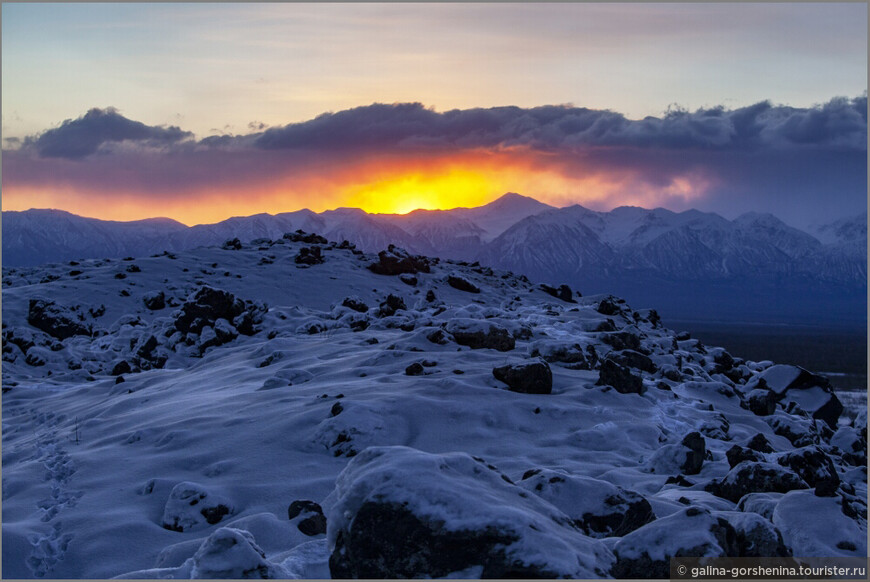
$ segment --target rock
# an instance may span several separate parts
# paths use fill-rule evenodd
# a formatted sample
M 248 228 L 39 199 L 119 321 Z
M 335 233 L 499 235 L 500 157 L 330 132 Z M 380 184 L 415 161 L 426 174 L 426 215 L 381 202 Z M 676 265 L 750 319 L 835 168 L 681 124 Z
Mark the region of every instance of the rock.
M 445 332 L 441 329 L 436 329 L 426 335 L 427 340 L 433 343 L 440 345 L 444 345 L 448 344 L 450 340 Z
M 725 476 L 721 482 L 711 481 L 704 489 L 718 496 L 736 503 L 746 494 L 757 492 L 772 492 L 783 493 L 796 489 L 807 489 L 807 485 L 797 474 L 779 465 L 765 462 L 743 461 L 737 465 Z
M 480 288 L 478 287 L 467 279 L 457 274 L 452 274 L 448 276 L 447 283 L 452 287 L 459 290 L 472 293 L 480 293 Z
M 314 265 L 323 263 L 325 259 L 322 254 L 321 248 L 318 246 L 313 246 L 311 247 L 302 247 L 294 258 L 294 262 L 297 264 Z
M 722 557 L 739 555 L 736 532 L 727 520 L 714 514 L 710 510 L 692 506 L 652 522 L 622 537 L 612 548 L 617 559 L 610 572 L 610 576 L 616 578 L 670 578 L 670 558 L 674 556 L 689 557 Z
M 713 514 L 727 520 L 736 532 L 736 543 L 739 557 L 791 557 L 791 551 L 785 546 L 781 532 L 766 518 L 756 513 L 736 511 L 723 511 Z
M 640 339 L 636 334 L 625 331 L 602 333 L 600 337 L 601 341 L 609 345 L 615 350 L 628 350 L 641 351 L 641 346 Z
M 655 516 L 649 502 L 642 496 L 602 480 L 574 475 L 564 472 L 544 469 L 526 471 L 518 485 L 534 493 L 560 510 L 573 520 L 574 525 L 591 537 L 621 537 L 654 520 Z
M 143 302 L 146 308 L 150 310 L 160 310 L 166 308 L 165 295 L 163 291 L 153 291 L 146 293 L 143 297 Z
M 109 375 L 118 376 L 122 374 L 126 374 L 132 372 L 131 366 L 129 362 L 125 360 L 121 360 L 114 365 Z
M 336 480 L 335 502 L 329 513 L 330 571 L 332 578 L 438 578 L 475 567 L 475 577 L 488 578 L 599 578 L 604 576 L 612 558 L 609 551 L 601 542 L 584 536 L 573 527 L 570 519 L 551 505 L 513 484 L 494 468 L 463 453 L 431 454 L 404 447 L 370 447 L 353 458 Z
M 783 493 L 750 493 L 743 496 L 737 504 L 737 510 L 744 512 L 753 512 L 763 516 L 765 519 L 772 520 L 774 510 L 779 500 L 783 497 Z
M 241 250 L 242 246 L 241 242 L 238 238 L 234 238 L 225 241 L 220 247 L 224 250 Z
M 770 453 L 775 451 L 767 439 L 762 433 L 758 433 L 747 442 L 746 446 L 750 449 L 763 453 Z
M 341 305 L 348 308 L 361 313 L 365 313 L 369 310 L 369 306 L 363 302 L 360 298 L 355 296 L 350 296 L 352 297 L 347 297 L 343 300 Z
M 430 266 L 429 261 L 426 257 L 418 256 L 413 256 L 402 249 L 390 245 L 386 251 L 379 252 L 378 257 L 378 262 L 369 265 L 368 269 L 377 274 L 386 275 L 415 274 L 419 272 L 430 273 Z
M 433 290 L 429 289 L 426 293 L 425 300 L 430 303 L 434 302 L 437 299 Z
M 699 432 L 692 432 L 685 436 L 680 444 L 690 450 L 686 457 L 686 459 L 681 468 L 683 473 L 689 475 L 698 474 L 705 458 L 706 452 L 706 446 L 704 437 Z
M 299 520 L 297 527 L 303 534 L 310 536 L 314 536 L 327 533 L 327 521 L 320 505 L 312 501 L 304 500 L 298 500 L 291 503 L 288 509 L 288 518 L 292 521 L 301 515 L 303 519 Z
M 540 287 L 546 293 L 565 302 L 572 303 L 577 303 L 573 298 L 573 293 L 569 285 L 563 284 L 556 288 L 550 286 L 545 284 L 541 284 Z
M 232 293 L 207 286 L 201 286 L 182 306 L 180 312 L 174 323 L 176 329 L 184 333 L 200 333 L 205 325 L 213 326 L 216 320 L 220 318 L 232 321 L 246 310 L 245 304 L 241 299 L 237 299 Z
M 776 396 L 772 391 L 761 389 L 753 389 L 746 395 L 746 401 L 750 411 L 754 414 L 760 416 L 769 416 L 775 412 L 777 400 Z
M 455 319 L 448 322 L 445 330 L 452 335 L 456 343 L 476 349 L 495 349 L 499 351 L 509 351 L 515 349 L 515 339 L 505 328 L 491 322 L 468 319 Z
M 183 532 L 201 528 L 207 525 L 213 525 L 221 521 L 223 517 L 232 513 L 233 509 L 229 501 L 221 496 L 209 491 L 201 485 L 191 482 L 181 482 L 174 486 L 166 503 L 162 519 L 162 527 L 174 531 Z
M 638 369 L 650 373 L 656 372 L 656 367 L 648 356 L 642 354 L 636 351 L 628 349 L 621 350 L 623 351 L 607 354 L 608 358 L 623 366 Z
M 285 578 L 287 574 L 284 569 L 268 561 L 263 550 L 258 546 L 251 532 L 231 527 L 222 527 L 210 535 L 202 544 L 193 556 L 190 578 L 199 579 L 262 579 Z
M 559 363 L 566 364 L 565 368 L 587 370 L 591 369 L 597 361 L 597 356 L 592 345 L 588 346 L 588 352 L 584 353 L 583 349 L 579 344 L 570 341 L 548 340 L 536 341 L 531 347 L 530 355 L 534 357 L 540 357 L 549 363 Z
M 300 229 L 299 229 L 292 233 L 285 233 L 282 238 L 294 242 L 299 242 L 309 244 L 320 244 L 324 245 L 328 244 L 328 240 L 322 236 L 312 233 L 307 233 Z
M 616 362 L 608 357 L 602 362 L 599 375 L 598 385 L 610 385 L 620 393 L 625 394 L 633 393 L 642 394 L 646 391 L 643 383 L 642 378 L 631 373 L 630 369 Z
M 815 488 L 815 494 L 819 496 L 832 496 L 836 494 L 840 481 L 836 468 L 831 458 L 816 446 L 809 446 L 795 451 L 785 453 L 776 459 L 779 464 L 792 470 L 810 486 Z
M 62 340 L 77 335 L 91 336 L 91 329 L 83 323 L 81 315 L 70 309 L 61 306 L 53 302 L 40 299 L 30 299 L 27 320 L 29 324 L 55 338 Z
M 402 274 L 398 276 L 402 282 L 410 286 L 417 286 L 418 280 L 415 276 L 408 274 Z
M 622 313 L 622 309 L 617 304 L 613 298 L 609 297 L 599 302 L 596 308 L 596 311 L 606 316 L 610 316 L 617 315 Z
M 34 346 L 27 350 L 25 357 L 25 363 L 30 366 L 36 367 L 43 366 L 48 362 L 50 351 L 45 348 L 37 346 Z
M 379 315 L 382 317 L 386 317 L 394 315 L 399 310 L 406 310 L 407 308 L 402 298 L 393 294 L 389 294 L 383 303 L 381 303 L 379 307 Z
M 550 394 L 552 390 L 552 373 L 548 364 L 542 360 L 532 362 L 498 367 L 493 369 L 493 375 L 496 379 L 505 383 L 511 391 L 532 394 Z
M 790 390 L 801 390 L 813 387 L 820 387 L 829 391 L 831 388 L 830 382 L 825 377 L 811 373 L 804 369 L 798 366 L 786 365 L 773 365 L 760 374 L 760 378 L 769 389 L 779 396 L 783 395 Z
M 726 453 L 726 457 L 728 461 L 730 468 L 733 468 L 740 463 L 744 461 L 751 461 L 764 462 L 766 461 L 765 457 L 756 451 L 734 444 Z
M 409 376 L 416 376 L 424 374 L 424 368 L 422 364 L 418 362 L 415 362 L 405 368 L 405 374 Z

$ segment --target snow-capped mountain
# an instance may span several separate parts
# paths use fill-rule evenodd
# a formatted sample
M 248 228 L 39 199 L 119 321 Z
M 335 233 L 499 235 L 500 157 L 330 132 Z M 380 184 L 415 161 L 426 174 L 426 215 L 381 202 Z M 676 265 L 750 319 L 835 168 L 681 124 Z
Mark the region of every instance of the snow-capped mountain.
M 557 209 L 518 194 L 507 194 L 486 206 L 438 211 L 419 210 L 406 215 L 370 215 L 359 209 L 343 208 L 316 214 L 307 210 L 284 214 L 237 217 L 216 224 L 188 227 L 167 221 L 103 222 L 50 211 L 4 212 L 3 255 L 6 266 L 29 265 L 95 256 L 119 257 L 190 249 L 231 239 L 273 238 L 297 229 L 320 232 L 334 240 L 346 240 L 369 253 L 393 244 L 417 253 L 489 264 L 556 284 L 563 282 L 594 292 L 616 291 L 636 301 L 659 305 L 663 312 L 684 317 L 721 318 L 770 316 L 771 320 L 803 321 L 808 317 L 825 321 L 829 313 L 816 313 L 815 302 L 831 305 L 833 319 L 859 321 L 866 319 L 866 303 L 860 297 L 866 293 L 867 234 L 866 215 L 815 229 L 817 236 L 789 226 L 770 214 L 747 213 L 731 221 L 713 213 L 620 207 L 608 212 L 596 212 L 578 205 Z M 758 298 L 776 297 L 767 307 Z M 40 223 L 43 216 L 65 217 Z
M 826 378 L 794 366 L 747 360 L 669 329 L 656 310 L 635 308 L 613 295 L 581 295 L 567 286 L 556 288 L 483 265 L 418 256 L 391 247 L 376 255 L 312 234 L 295 233 L 148 256 L 3 269 L 3 465 L 2 574 L 4 578 L 608 578 L 669 577 L 669 557 L 684 555 L 855 558 L 865 566 L 867 548 L 866 411 L 845 410 Z M 578 260 L 600 261 L 611 247 L 569 213 L 530 221 L 590 243 L 576 248 Z

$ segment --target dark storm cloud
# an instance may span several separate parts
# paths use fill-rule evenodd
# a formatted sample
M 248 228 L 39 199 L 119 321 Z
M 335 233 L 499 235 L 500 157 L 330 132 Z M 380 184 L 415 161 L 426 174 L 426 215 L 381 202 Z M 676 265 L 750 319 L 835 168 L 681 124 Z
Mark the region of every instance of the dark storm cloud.
M 700 109 L 694 112 L 675 109 L 660 117 L 631 120 L 611 111 L 561 106 L 548 106 L 526 109 L 515 107 L 457 110 L 438 113 L 418 103 L 385 105 L 378 104 L 322 115 L 309 121 L 266 130 L 254 142 L 258 148 L 273 150 L 327 149 L 331 150 L 423 148 L 485 148 L 522 146 L 545 150 L 578 149 L 597 146 L 690 149 L 747 149 L 814 145 L 867 149 L 867 96 L 854 99 L 837 98 L 821 106 L 803 109 L 772 105 L 765 102 L 734 110 L 720 108 Z
M 57 128 L 49 130 L 27 140 L 29 145 L 33 146 L 41 157 L 50 157 L 72 159 L 82 159 L 98 151 L 105 143 L 128 141 L 136 142 L 149 146 L 156 146 L 173 144 L 187 138 L 194 137 L 192 133 L 184 131 L 175 126 L 165 127 L 148 126 L 143 123 L 125 118 L 114 108 L 110 107 L 105 109 L 93 108 L 80 118 L 73 120 L 66 120 Z

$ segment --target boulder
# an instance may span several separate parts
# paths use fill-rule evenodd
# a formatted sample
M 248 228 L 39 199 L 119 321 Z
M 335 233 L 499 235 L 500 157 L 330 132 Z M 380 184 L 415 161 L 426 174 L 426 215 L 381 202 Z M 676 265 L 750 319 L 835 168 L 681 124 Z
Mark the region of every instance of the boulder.
M 548 364 L 542 360 L 498 367 L 493 369 L 493 376 L 498 380 L 505 383 L 511 391 L 532 394 L 550 394 L 552 390 L 552 373 Z
M 348 308 L 363 314 L 369 310 L 369 306 L 363 302 L 360 298 L 355 296 L 353 296 L 344 298 L 341 305 Z
M 313 246 L 311 247 L 302 247 L 294 258 L 294 262 L 297 264 L 311 265 L 322 264 L 325 260 L 322 254 L 321 246 Z
M 288 510 L 288 519 L 292 521 L 298 518 L 297 529 L 307 536 L 314 536 L 327 533 L 327 520 L 320 505 L 312 501 L 306 500 L 296 500 L 289 505 Z
M 537 495 L 563 512 L 588 536 L 598 538 L 623 536 L 654 520 L 655 516 L 649 502 L 638 493 L 624 489 L 606 481 L 583 476 L 571 475 L 565 472 L 545 469 L 534 469 L 526 472 L 518 485 Z
M 264 552 L 256 542 L 253 535 L 245 530 L 223 526 L 210 535 L 197 550 L 192 559 L 192 566 L 189 577 L 195 579 L 263 579 L 286 578 L 288 574 L 283 568 L 267 560 Z
M 234 239 L 229 239 L 224 242 L 220 247 L 224 250 L 242 250 L 242 244 L 239 238 L 232 238 Z
M 815 488 L 816 496 L 832 496 L 836 494 L 840 481 L 837 471 L 832 459 L 817 446 L 808 446 L 797 450 L 785 453 L 776 459 L 779 464 L 792 470 L 810 486 Z
M 752 389 L 746 396 L 746 402 L 750 411 L 754 414 L 760 416 L 768 416 L 774 413 L 776 409 L 777 399 L 775 394 L 769 390 L 759 389 Z
M 428 273 L 431 271 L 429 260 L 425 257 L 411 255 L 404 250 L 390 245 L 386 251 L 379 252 L 377 262 L 369 264 L 367 268 L 374 273 L 384 275 L 415 274 L 419 272 Z
M 309 244 L 322 244 L 324 245 L 328 244 L 328 240 L 322 236 L 314 233 L 308 233 L 298 228 L 295 232 L 289 233 L 285 233 L 282 238 L 294 242 L 299 242 Z
M 629 394 L 631 393 L 642 394 L 646 391 L 641 377 L 632 373 L 629 368 L 618 363 L 608 357 L 602 362 L 599 375 L 598 385 L 609 385 L 622 394 Z
M 791 557 L 791 551 L 785 546 L 781 532 L 766 518 L 756 513 L 737 511 L 721 511 L 714 514 L 727 520 L 736 532 L 736 543 L 739 557 Z
M 382 317 L 388 317 L 393 315 L 400 310 L 406 310 L 407 308 L 402 298 L 393 294 L 389 294 L 385 300 L 379 305 L 379 315 Z
M 740 463 L 744 461 L 752 461 L 763 462 L 766 460 L 764 456 L 753 449 L 745 448 L 735 444 L 726 453 L 726 457 L 728 461 L 730 468 L 733 468 Z
M 165 299 L 165 295 L 163 291 L 153 291 L 146 293 L 143 297 L 143 302 L 146 308 L 150 310 L 160 310 L 165 308 L 166 304 Z
M 686 447 L 689 451 L 686 455 L 686 459 L 681 468 L 683 473 L 687 475 L 693 475 L 699 473 L 706 455 L 706 442 L 703 436 L 698 432 L 693 432 L 686 435 L 681 442 L 682 446 Z
M 404 447 L 370 447 L 352 459 L 336 480 L 336 488 L 331 496 L 335 502 L 329 512 L 330 572 L 333 578 L 437 578 L 469 571 L 482 578 L 536 578 L 545 577 L 598 578 L 605 576 L 613 556 L 600 541 L 584 536 L 573 527 L 570 519 L 551 505 L 515 485 L 495 468 L 464 453 L 431 454 Z
M 452 287 L 459 290 L 471 293 L 480 293 L 480 288 L 478 287 L 466 278 L 457 274 L 452 274 L 448 276 L 447 283 Z
M 718 496 L 736 503 L 746 494 L 758 492 L 770 492 L 783 493 L 796 489 L 805 489 L 809 486 L 796 474 L 792 471 L 779 465 L 767 462 L 743 461 L 737 465 L 719 482 L 713 480 L 704 489 Z
M 77 335 L 91 336 L 91 328 L 83 323 L 81 315 L 71 309 L 57 304 L 53 302 L 40 299 L 30 299 L 27 320 L 29 324 L 55 338 L 62 340 Z
M 739 556 L 737 533 L 728 521 L 707 509 L 692 506 L 665 517 L 660 518 L 622 537 L 612 548 L 617 559 L 610 572 L 611 578 L 670 578 L 670 557 L 716 557 Z
M 491 322 L 471 319 L 454 319 L 446 324 L 445 331 L 452 335 L 456 343 L 476 349 L 495 349 L 499 351 L 509 351 L 515 348 L 515 339 L 507 329 Z
M 219 523 L 225 516 L 233 513 L 233 506 L 226 498 L 208 490 L 202 485 L 191 482 L 181 482 L 174 486 L 165 505 L 162 520 L 162 525 L 165 529 L 182 532 L 198 529 Z
M 565 302 L 572 303 L 577 303 L 573 298 L 573 293 L 569 285 L 563 284 L 556 288 L 550 286 L 545 284 L 541 284 L 540 287 L 546 293 Z
M 619 364 L 626 367 L 638 369 L 650 373 L 655 373 L 656 367 L 649 357 L 636 351 L 629 349 L 625 349 L 618 352 L 611 352 L 607 357 Z

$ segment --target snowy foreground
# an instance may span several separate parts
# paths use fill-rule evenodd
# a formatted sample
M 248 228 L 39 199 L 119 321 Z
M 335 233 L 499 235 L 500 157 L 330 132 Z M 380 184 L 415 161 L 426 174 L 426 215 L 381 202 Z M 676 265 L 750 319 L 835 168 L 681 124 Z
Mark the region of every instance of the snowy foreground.
M 307 234 L 128 260 L 93 260 L 3 272 L 3 577 L 7 578 L 486 577 L 667 577 L 669 556 L 867 556 L 866 410 L 848 419 L 824 378 L 791 366 L 745 361 L 665 328 L 653 310 L 634 310 L 619 299 L 541 287 L 515 275 L 479 266 L 407 256 L 397 249 L 377 257 Z

